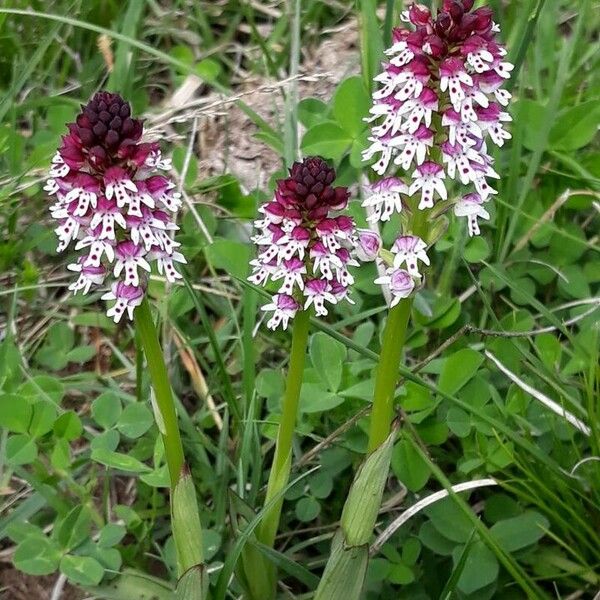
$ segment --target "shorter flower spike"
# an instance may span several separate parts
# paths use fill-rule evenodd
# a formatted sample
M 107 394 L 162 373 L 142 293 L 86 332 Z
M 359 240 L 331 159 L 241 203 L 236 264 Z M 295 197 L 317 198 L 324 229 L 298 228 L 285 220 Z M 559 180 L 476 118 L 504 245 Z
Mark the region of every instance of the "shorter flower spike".
M 298 310 L 314 307 L 317 315 L 328 315 L 327 305 L 334 305 L 343 300 L 351 301 L 347 294 L 355 279 L 347 268 L 358 265 L 352 256 L 357 244 L 356 229 L 352 218 L 331 214 L 346 207 L 349 195 L 346 187 L 334 187 L 335 171 L 320 157 L 309 157 L 293 165 L 287 178 L 278 181 L 274 199 L 259 208 L 262 217 L 255 221 L 256 234 L 252 239 L 258 247 L 258 257 L 251 262 L 253 272 L 248 279 L 252 284 L 265 286 L 269 281 L 279 282 L 279 290 L 271 302 L 263 306 L 263 310 L 273 314 L 266 325 L 273 330 L 281 325 L 285 329 Z
M 175 249 L 180 245 L 172 240 L 170 232 L 178 230 L 173 218 L 181 204 L 180 195 L 172 191 L 175 186 L 168 178 L 157 172 L 171 168 L 170 161 L 163 158 L 157 143 L 142 143 L 143 122 L 132 117 L 130 105 L 116 93 L 98 92 L 68 127 L 69 133 L 62 138 L 62 144 L 52 160 L 50 175 L 44 189 L 57 199 L 49 210 L 58 224 L 55 230 L 59 241 L 57 251 L 62 252 L 74 241 L 76 251 L 84 251 L 75 263 L 68 265 L 69 270 L 79 274 L 78 279 L 68 287 L 75 293 L 80 291 L 85 294 L 104 284 L 106 278 L 112 276 L 111 291 L 103 295 L 102 299 L 116 301 L 106 314 L 118 323 L 125 312 L 132 319 L 134 308 L 140 304 L 145 294 L 147 273 L 151 271 L 151 262 L 156 262 L 158 271 L 172 282 L 181 278 L 173 263 L 185 263 L 185 257 Z

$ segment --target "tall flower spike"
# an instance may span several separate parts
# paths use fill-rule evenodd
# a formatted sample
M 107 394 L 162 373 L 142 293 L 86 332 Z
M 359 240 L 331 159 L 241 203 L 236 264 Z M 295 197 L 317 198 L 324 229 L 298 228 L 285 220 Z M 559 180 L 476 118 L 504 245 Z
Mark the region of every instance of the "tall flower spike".
M 103 299 L 115 301 L 106 313 L 118 323 L 125 312 L 132 320 L 134 308 L 140 304 L 145 294 L 147 273 L 151 271 L 151 262 L 155 261 L 159 272 L 172 282 L 182 277 L 174 267 L 174 262 L 185 263 L 185 257 L 175 249 L 180 245 L 167 233 L 179 229 L 173 220 L 181 202 L 174 184 L 159 172 L 171 169 L 170 160 L 164 159 L 157 143 L 140 143 L 143 132 L 143 121 L 132 118 L 130 104 L 117 94 L 98 91 L 73 122 L 67 125 L 69 133 L 62 138 L 62 145 L 54 156 L 45 190 L 57 198 L 49 211 L 58 224 L 55 231 L 59 240 L 57 251 L 61 252 L 74 242 L 76 251 L 83 251 L 75 263 L 68 265 L 69 269 L 79 274 L 78 279 L 68 287 L 75 293 L 79 291 L 86 293 L 103 285 L 108 276 L 111 291 L 104 294 Z
M 358 243 L 354 221 L 345 215 L 334 216 L 335 212 L 345 209 L 350 195 L 345 187 L 334 187 L 335 171 L 320 157 L 309 157 L 293 165 L 287 178 L 278 181 L 274 199 L 259 208 L 262 217 L 255 221 L 256 235 L 252 238 L 258 247 L 258 257 L 251 262 L 253 269 L 249 281 L 257 285 L 266 285 L 269 281 L 278 282 L 279 290 L 271 302 L 263 306 L 263 310 L 272 314 L 267 326 L 273 330 L 281 325 L 285 329 L 298 310 L 314 306 L 317 315 L 328 315 L 327 305 L 334 305 L 343 300 L 351 301 L 347 293 L 355 280 L 347 267 L 358 265 L 352 257 Z
M 411 25 L 413 29 L 395 28 L 393 35 L 393 44 L 386 52 L 389 61 L 375 80 L 379 85 L 373 96 L 373 104 L 367 122 L 372 123 L 370 145 L 363 154 L 364 160 L 374 160 L 372 167 L 383 179 L 371 186 L 371 194 L 363 204 L 373 208 L 368 221 L 386 221 L 406 203 L 401 195 L 410 196 L 421 191 L 417 210 L 430 209 L 437 201 L 448 199 L 446 185 L 450 179 L 466 187 L 464 198 L 455 204 L 454 214 L 468 217 L 470 235 L 479 234 L 477 218 L 490 218 L 482 204 L 496 193 L 486 179 L 498 177 L 492 167 L 493 160 L 486 151 L 487 140 L 501 147 L 510 136 L 504 125 L 512 118 L 504 109 L 512 97 L 503 87 L 514 66 L 504 60 L 507 51 L 496 39 L 499 28 L 492 20 L 491 9 L 484 7 L 473 10 L 473 0 L 443 0 L 443 7 L 434 17 L 427 7 L 415 3 L 404 12 L 402 20 Z M 395 170 L 398 165 L 414 180 L 400 180 Z

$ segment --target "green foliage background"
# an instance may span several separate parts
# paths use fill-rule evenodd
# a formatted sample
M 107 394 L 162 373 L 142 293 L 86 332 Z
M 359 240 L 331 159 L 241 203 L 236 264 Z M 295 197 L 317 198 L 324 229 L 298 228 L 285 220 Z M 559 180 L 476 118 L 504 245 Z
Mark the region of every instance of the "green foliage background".
M 19 570 L 32 575 L 64 574 L 72 583 L 111 597 L 134 598 L 146 588 L 160 598 L 170 596 L 167 581 L 174 579 L 174 546 L 168 532 L 167 474 L 131 327 L 117 327 L 102 314 L 97 296 L 69 296 L 64 259 L 57 257 L 43 186 L 45 172 L 67 122 L 94 91 L 105 86 L 127 95 L 137 113 L 156 116 L 189 74 L 202 79 L 201 96 L 215 90 L 244 112 L 261 142 L 289 161 L 298 146 L 304 154 L 320 154 L 335 163 L 342 183 L 353 186 L 352 213 L 364 225 L 359 187 L 370 81 L 401 2 L 245 2 L 33 0 L 3 2 L 0 14 L 0 539 Z M 512 142 L 497 155 L 500 188 L 491 222 L 477 239 L 469 239 L 459 223 L 452 223 L 437 245 L 427 285 L 417 298 L 398 398 L 402 425 L 376 535 L 418 500 L 448 485 L 492 477 L 498 483 L 437 502 L 407 521 L 372 554 L 365 598 L 470 599 L 533 597 L 593 597 L 600 587 L 600 440 L 598 370 L 600 151 L 597 135 L 600 120 L 597 7 L 592 1 L 558 0 L 491 1 L 519 75 L 513 81 Z M 248 191 L 227 171 L 206 174 L 190 144 L 195 114 L 184 112 L 164 130 L 165 144 L 192 204 L 182 217 L 179 240 L 188 259 L 187 283 L 166 293 L 163 281 L 153 281 L 150 289 L 158 309 L 188 457 L 201 503 L 205 550 L 217 599 L 240 594 L 236 581 L 224 592 L 241 531 L 260 507 L 282 395 L 290 337 L 259 327 L 260 293 L 242 283 L 253 251 L 248 241 L 251 218 L 284 167 L 283 157 L 263 179 L 269 184 Z M 299 478 L 286 495 L 281 536 L 271 554 L 294 598 L 310 598 L 325 561 L 352 475 L 366 448 L 366 417 L 385 306 L 367 265 L 357 272 L 356 304 L 315 325 L 303 384 L 293 477 Z M 336 29 L 357 22 L 343 31 L 357 44 L 355 75 L 343 76 L 329 98 L 299 98 L 297 81 L 276 90 L 283 98 L 274 116 L 253 110 L 238 94 L 252 77 L 264 82 L 295 73 Z M 539 395 L 546 396 L 587 424 L 588 436 L 545 407 Z M 111 37 L 114 67 L 109 74 L 97 40 L 102 33 Z M 392 221 L 382 232 L 390 242 L 398 225 Z

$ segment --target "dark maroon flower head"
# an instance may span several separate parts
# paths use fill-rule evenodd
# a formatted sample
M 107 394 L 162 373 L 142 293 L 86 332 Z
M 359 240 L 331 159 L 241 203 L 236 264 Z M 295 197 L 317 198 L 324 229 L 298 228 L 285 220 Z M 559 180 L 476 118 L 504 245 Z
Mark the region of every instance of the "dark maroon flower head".
M 407 12 L 408 18 L 417 31 L 408 33 L 398 29 L 394 30 L 394 41 L 406 39 L 411 50 L 415 51 L 415 47 L 421 48 L 427 43 L 427 53 L 435 59 L 442 59 L 454 52 L 453 46 L 462 42 L 474 34 L 484 37 L 487 42 L 492 42 L 494 37 L 492 30 L 493 25 L 491 8 L 483 7 L 473 10 L 474 0 L 444 0 L 441 10 L 434 16 L 427 7 L 420 4 L 414 4 L 410 5 Z
M 124 166 L 130 162 L 136 166 L 140 166 L 151 152 L 157 149 L 156 144 L 138 144 L 143 132 L 143 121 L 131 117 L 131 105 L 118 94 L 102 91 L 96 93 L 87 105 L 81 107 L 82 111 L 76 118 L 75 123 L 68 124 L 69 134 L 63 137 L 63 143 L 60 149 L 61 154 L 71 168 L 80 168 L 87 162 L 92 168 L 103 170 L 114 165 Z
M 296 209 L 303 213 L 308 212 L 318 218 L 325 216 L 329 210 L 340 210 L 346 206 L 349 195 L 347 187 L 331 187 L 336 175 L 335 170 L 331 167 L 320 157 L 308 157 L 300 162 L 295 162 L 289 172 L 289 177 L 278 181 L 276 195 L 280 202 L 288 209 Z
M 181 196 L 170 179 L 159 172 L 171 170 L 170 159 L 163 159 L 157 142 L 144 143 L 140 141 L 143 133 L 143 121 L 132 118 L 130 105 L 117 94 L 102 91 L 97 93 L 76 118 L 75 122 L 67 125 L 69 133 L 62 137 L 62 145 L 53 157 L 48 179 L 44 188 L 55 200 L 49 209 L 57 225 L 58 251 L 63 252 L 73 243 L 80 255 L 76 262 L 68 265 L 69 270 L 79 273 L 79 278 L 68 287 L 73 291 L 86 293 L 103 285 L 107 277 L 111 283 L 109 291 L 101 297 L 114 302 L 106 314 L 117 322 L 126 314 L 132 319 L 134 308 L 142 302 L 152 262 L 170 283 L 181 277 L 173 263 L 185 263 L 185 258 L 177 249 L 181 244 L 172 239 L 171 232 L 176 231 L 175 214 L 181 206 Z

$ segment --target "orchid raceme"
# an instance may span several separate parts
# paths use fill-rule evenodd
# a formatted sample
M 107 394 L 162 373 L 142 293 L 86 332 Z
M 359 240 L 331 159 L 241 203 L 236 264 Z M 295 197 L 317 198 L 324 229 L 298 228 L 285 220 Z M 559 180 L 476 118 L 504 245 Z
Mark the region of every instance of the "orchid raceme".
M 108 283 L 110 289 L 102 298 L 114 302 L 106 313 L 118 323 L 125 312 L 131 320 L 135 308 L 141 304 L 145 294 L 147 276 L 154 261 L 159 272 L 172 282 L 180 278 L 174 263 L 185 263 L 185 258 L 177 249 L 180 244 L 172 239 L 172 232 L 178 230 L 174 217 L 181 205 L 180 194 L 174 190 L 175 184 L 161 172 L 171 169 L 170 160 L 163 159 L 157 142 L 142 142 L 143 122 L 132 117 L 130 104 L 117 94 L 98 91 L 77 117 L 75 122 L 68 124 L 69 133 L 62 138 L 62 144 L 54 157 L 45 190 L 57 198 L 49 211 L 58 224 L 55 230 L 59 241 L 57 249 L 60 253 L 73 244 L 80 255 L 77 261 L 67 267 L 79 276 L 68 288 L 75 293 L 81 291 L 85 294 Z
M 334 305 L 343 300 L 353 303 L 347 293 L 355 280 L 347 267 L 359 265 L 353 257 L 356 246 L 356 233 L 354 221 L 349 216 L 332 214 L 345 208 L 350 194 L 345 187 L 334 187 L 335 171 L 320 157 L 310 157 L 292 165 L 288 178 L 278 181 L 274 199 L 260 208 L 263 217 L 254 222 L 258 233 L 252 238 L 259 248 L 258 257 L 252 261 L 253 271 L 248 280 L 257 285 L 265 285 L 270 281 L 279 282 L 279 290 L 270 303 L 263 305 L 263 310 L 271 314 L 267 327 L 275 329 L 281 325 L 285 329 L 298 311 L 313 306 L 318 317 L 328 315 L 328 305 Z
M 373 93 L 373 103 L 368 120 L 372 124 L 370 146 L 362 155 L 365 160 L 377 159 L 372 168 L 383 178 L 371 185 L 364 206 L 371 207 L 370 222 L 385 221 L 403 210 L 428 210 L 448 198 L 448 185 L 451 180 L 466 188 L 464 197 L 453 203 L 455 215 L 468 218 L 470 236 L 479 233 L 478 219 L 489 219 L 490 215 L 483 205 L 496 193 L 488 180 L 500 177 L 493 168 L 493 160 L 488 151 L 488 141 L 501 147 L 510 136 L 504 125 L 512 119 L 505 109 L 512 95 L 502 87 L 514 67 L 505 60 L 506 51 L 496 38 L 500 28 L 493 22 L 491 10 L 487 6 L 473 10 L 473 0 L 444 0 L 442 9 L 434 17 L 428 8 L 414 3 L 403 15 L 403 20 L 414 29 L 398 28 L 393 31 L 393 44 L 386 52 L 388 59 L 381 74 L 374 78 L 380 87 Z M 418 205 L 413 207 L 407 199 L 417 193 Z M 395 171 L 400 166 L 406 175 L 403 181 Z
M 473 9 L 474 0 L 445 0 L 435 18 L 427 7 L 415 4 L 403 13 L 403 20 L 415 29 L 398 28 L 393 31 L 393 44 L 386 52 L 389 61 L 374 79 L 378 83 L 368 121 L 371 125 L 370 146 L 362 153 L 380 179 L 369 185 L 363 205 L 367 210 L 367 220 L 373 229 L 399 213 L 401 229 L 390 249 L 385 250 L 376 230 L 359 231 L 359 257 L 379 262 L 380 272 L 375 282 L 389 289 L 390 307 L 385 324 L 376 372 L 369 428 L 368 456 L 357 473 L 344 508 L 340 530 L 335 536 L 330 557 L 315 596 L 315 600 L 356 600 L 360 597 L 367 566 L 367 546 L 375 524 L 389 467 L 394 438 L 392 429 L 399 370 L 415 292 L 424 282 L 423 266 L 429 266 L 428 245 L 435 242 L 446 222 L 440 217 L 451 208 L 457 217 L 467 217 L 469 235 L 479 234 L 478 220 L 491 218 L 484 205 L 495 192 L 488 180 L 498 177 L 487 149 L 488 140 L 500 146 L 511 136 L 503 127 L 510 117 L 504 109 L 511 95 L 501 88 L 513 67 L 503 59 L 507 52 L 496 40 L 497 27 L 488 8 Z M 460 199 L 452 201 L 448 185 L 451 181 L 466 188 Z

